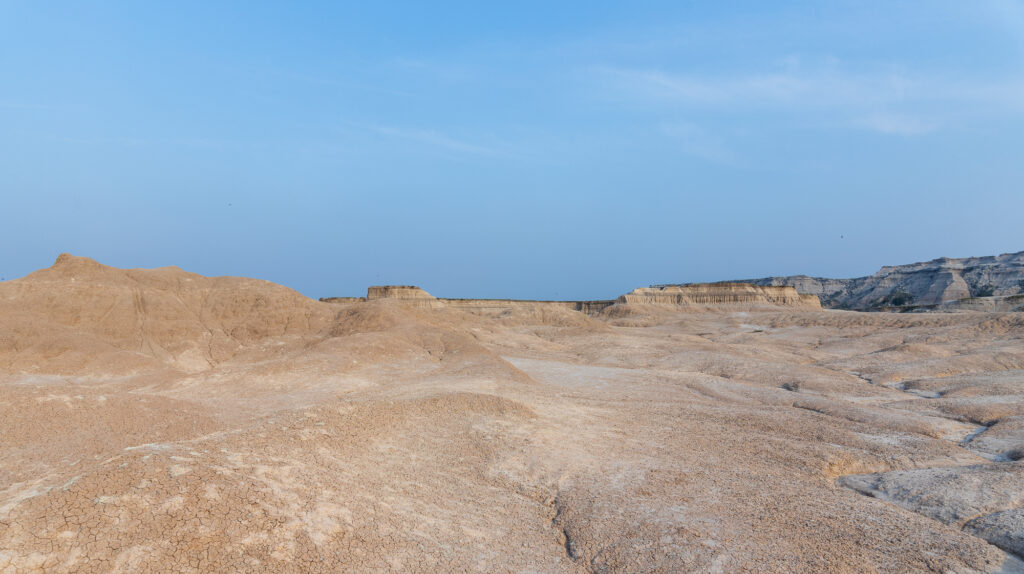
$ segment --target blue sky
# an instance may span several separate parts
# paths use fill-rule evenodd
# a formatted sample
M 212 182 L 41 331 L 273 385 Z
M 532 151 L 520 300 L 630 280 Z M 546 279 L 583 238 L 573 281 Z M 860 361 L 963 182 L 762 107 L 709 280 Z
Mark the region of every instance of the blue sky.
M 63 250 L 121 267 L 177 266 L 208 275 L 244 275 L 280 282 L 313 297 L 362 294 L 368 284 L 412 282 L 441 297 L 606 298 L 651 283 L 719 280 L 796 273 L 841 277 L 871 274 L 884 264 L 1024 250 L 1024 1 L 951 2 L 552 2 L 482 3 L 41 2 L 0 0 L 0 276 L 10 279 L 48 265 Z

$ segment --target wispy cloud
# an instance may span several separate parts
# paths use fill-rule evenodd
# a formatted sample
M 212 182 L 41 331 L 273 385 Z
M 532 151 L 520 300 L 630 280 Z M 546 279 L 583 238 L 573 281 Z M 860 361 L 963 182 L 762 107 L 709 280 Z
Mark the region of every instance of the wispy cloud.
M 0 100 L 0 109 L 36 110 L 53 110 L 60 109 L 59 107 L 50 105 L 33 103 L 29 103 L 12 101 Z
M 684 154 L 700 159 L 714 163 L 731 165 L 736 163 L 736 156 L 726 143 L 723 137 L 713 132 L 708 131 L 694 124 L 686 122 L 678 123 L 662 124 L 661 131 L 675 140 Z
M 387 126 L 377 126 L 372 128 L 373 131 L 384 136 L 400 138 L 429 146 L 462 153 L 490 157 L 499 157 L 508 155 L 507 152 L 495 148 L 456 139 L 440 132 L 431 130 L 403 128 Z
M 884 134 L 906 136 L 924 135 L 935 131 L 939 128 L 939 124 L 920 117 L 909 115 L 878 113 L 859 118 L 853 122 L 854 126 Z
M 607 94 L 648 104 L 721 110 L 784 110 L 825 112 L 829 117 L 826 125 L 842 125 L 888 134 L 908 136 L 930 133 L 947 123 L 941 120 L 944 115 L 957 116 L 997 112 L 1024 114 L 1024 78 L 1013 78 L 991 81 L 920 75 L 898 70 L 850 71 L 835 62 L 819 66 L 805 66 L 796 61 L 787 61 L 773 70 L 755 73 L 724 75 L 673 73 L 657 69 L 597 68 L 592 69 Z
M 899 100 L 905 98 L 915 82 L 904 74 L 896 72 L 882 75 L 859 75 L 845 74 L 830 68 L 812 70 L 794 69 L 734 75 L 700 75 L 668 72 L 656 69 L 597 68 L 596 73 L 610 81 L 609 86 L 633 96 L 694 104 L 769 106 L 799 104 L 803 105 L 832 106 L 858 102 Z
M 1007 32 L 1014 39 L 1020 54 L 1024 54 L 1024 4 L 1018 0 L 990 0 L 977 3 L 983 13 L 987 13 L 994 26 Z
M 354 80 L 340 74 L 332 75 L 318 75 L 301 73 L 289 70 L 269 69 L 267 73 L 291 82 L 300 82 L 320 87 L 337 89 L 343 91 L 355 91 L 377 93 L 384 95 L 406 98 L 415 97 L 415 93 L 407 90 L 397 89 L 389 86 Z

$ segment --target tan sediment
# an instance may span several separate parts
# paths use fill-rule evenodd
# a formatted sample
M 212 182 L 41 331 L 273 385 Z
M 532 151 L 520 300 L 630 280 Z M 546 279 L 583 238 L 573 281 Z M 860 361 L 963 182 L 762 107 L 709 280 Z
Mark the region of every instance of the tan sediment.
M 0 572 L 374 572 L 378 571 L 559 572 L 1008 572 L 1020 566 L 1016 560 L 1020 463 L 1009 460 L 1020 444 L 1024 322 L 1016 313 L 923 316 L 825 311 L 797 302 L 750 301 L 745 289 L 719 291 L 715 303 L 618 302 L 591 314 L 543 302 L 417 305 L 427 297 L 318 302 L 270 283 L 238 278 L 206 278 L 176 269 L 118 270 L 81 258 L 63 257 L 56 266 L 0 287 Z M 876 474 L 855 484 L 847 476 Z

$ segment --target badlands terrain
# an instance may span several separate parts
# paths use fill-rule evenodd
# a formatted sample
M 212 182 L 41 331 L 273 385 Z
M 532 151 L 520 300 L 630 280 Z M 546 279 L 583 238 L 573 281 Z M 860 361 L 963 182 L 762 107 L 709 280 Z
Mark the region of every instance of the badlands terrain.
M 207 278 L 174 268 L 123 270 L 63 254 L 52 267 L 0 285 L 0 572 L 1024 572 L 1024 313 L 980 311 L 918 314 L 826 310 L 791 287 L 701 286 L 639 289 L 614 301 L 567 303 L 441 300 L 415 288 L 380 288 L 361 298 L 314 301 L 280 285 L 244 278 Z
M 817 295 L 824 306 L 830 308 L 864 310 L 907 310 L 916 309 L 954 310 L 963 308 L 981 310 L 1024 311 L 1024 251 L 994 256 L 959 258 L 945 257 L 926 262 L 882 267 L 875 275 L 851 279 L 833 279 L 804 276 L 772 277 L 744 281 L 752 284 L 768 286 L 794 286 L 800 293 Z

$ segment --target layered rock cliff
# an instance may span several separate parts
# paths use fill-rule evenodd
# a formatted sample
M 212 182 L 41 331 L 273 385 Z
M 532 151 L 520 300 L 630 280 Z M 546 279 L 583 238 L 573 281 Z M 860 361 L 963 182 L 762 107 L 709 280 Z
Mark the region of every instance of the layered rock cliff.
M 773 277 L 745 280 L 750 283 L 765 286 L 791 286 L 801 293 L 817 295 L 825 307 L 864 310 L 927 308 L 940 307 L 972 298 L 1007 298 L 1024 293 L 1024 252 L 996 256 L 963 258 L 941 258 L 930 261 L 896 266 L 885 266 L 871 276 L 849 279 L 834 279 L 803 276 Z
M 677 305 L 730 305 L 737 304 L 794 306 L 820 308 L 820 303 L 816 296 L 809 294 L 801 294 L 792 286 L 764 286 L 745 283 L 716 283 L 714 284 L 663 285 L 637 289 L 618 298 L 618 302 L 636 304 Z
M 370 286 L 367 290 L 367 300 L 384 299 L 423 300 L 431 300 L 436 299 L 424 290 L 415 286 L 408 286 L 388 285 L 386 286 Z
M 499 299 L 479 299 L 437 298 L 417 286 L 372 286 L 368 288 L 366 297 L 334 297 L 322 298 L 321 302 L 348 304 L 371 300 L 387 299 L 401 301 L 419 307 L 437 308 L 442 307 L 451 307 L 486 313 L 497 313 L 513 310 L 544 308 L 578 311 L 588 315 L 595 315 L 605 308 L 615 303 L 615 300 L 579 301 L 554 301 Z
M 430 308 L 453 307 L 479 313 L 490 314 L 529 310 L 549 310 L 553 312 L 575 311 L 588 315 L 597 315 L 607 308 L 617 303 L 645 305 L 692 306 L 698 305 L 711 306 L 738 304 L 796 306 L 820 309 L 821 305 L 815 295 L 798 293 L 795 288 L 787 286 L 762 286 L 739 283 L 721 283 L 717 284 L 671 285 L 638 288 L 613 300 L 571 301 L 551 301 L 496 299 L 464 299 L 436 298 L 424 290 L 414 286 L 369 286 L 366 297 L 334 297 L 320 299 L 324 302 L 348 304 L 371 300 L 389 299 L 418 307 Z

